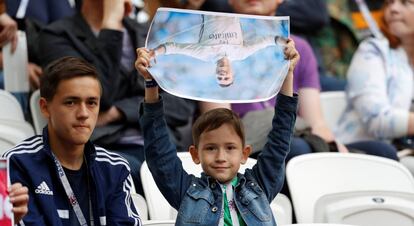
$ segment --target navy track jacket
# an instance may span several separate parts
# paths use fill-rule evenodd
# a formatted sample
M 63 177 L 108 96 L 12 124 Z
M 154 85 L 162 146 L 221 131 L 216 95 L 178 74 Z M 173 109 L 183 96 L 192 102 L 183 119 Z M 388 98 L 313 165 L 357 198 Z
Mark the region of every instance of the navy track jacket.
M 12 149 L 6 152 L 3 156 L 9 158 L 10 164 L 10 177 L 11 183 L 19 182 L 28 187 L 29 191 L 29 200 L 28 213 L 23 219 L 20 225 L 33 226 L 64 226 L 69 225 L 68 215 L 72 207 L 68 200 L 62 184 L 58 175 L 57 168 L 54 162 L 49 144 L 47 132 L 47 127 L 43 132 L 43 136 L 34 136 L 27 139 Z M 140 225 L 142 224 L 131 198 L 130 192 L 132 183 L 132 179 L 130 175 L 130 170 L 128 162 L 117 154 L 109 152 L 102 148 L 94 146 L 90 141 L 85 146 L 85 156 L 87 161 L 90 178 L 91 197 L 94 221 L 94 225 L 99 226 L 108 225 L 112 226 L 127 225 Z M 88 185 L 79 184 L 78 186 L 84 186 L 86 190 Z

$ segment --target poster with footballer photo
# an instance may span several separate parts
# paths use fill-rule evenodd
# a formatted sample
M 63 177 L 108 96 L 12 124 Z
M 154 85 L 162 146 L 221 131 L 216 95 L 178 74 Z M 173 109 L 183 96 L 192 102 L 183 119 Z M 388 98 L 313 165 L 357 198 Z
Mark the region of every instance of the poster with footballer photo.
M 289 17 L 262 16 L 198 11 L 166 8 L 159 8 L 153 20 L 147 36 L 146 47 L 150 52 L 150 64 L 149 71 L 163 90 L 180 97 L 203 101 L 231 103 L 247 103 L 267 100 L 275 96 L 279 91 L 287 74 L 290 61 L 285 59 L 283 50 L 289 36 Z

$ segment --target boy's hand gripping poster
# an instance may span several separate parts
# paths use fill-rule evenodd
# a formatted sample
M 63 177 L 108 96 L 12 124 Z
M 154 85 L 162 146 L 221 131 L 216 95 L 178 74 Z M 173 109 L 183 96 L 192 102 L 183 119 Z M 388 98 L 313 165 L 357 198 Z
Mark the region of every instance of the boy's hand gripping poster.
M 7 160 L 5 159 L 1 159 L 0 157 L 0 225 L 3 226 L 11 226 L 13 225 L 13 221 L 12 206 L 9 200 L 8 192 L 7 187 L 8 189 L 8 181 Z
M 283 49 L 289 34 L 289 17 L 273 17 L 220 13 L 164 8 L 159 8 L 154 18 L 147 36 L 146 47 L 150 50 L 151 64 L 148 70 L 153 76 L 161 88 L 174 95 L 195 100 L 216 102 L 235 103 L 243 103 L 263 101 L 274 97 L 280 89 L 287 74 L 289 66 L 289 61 L 284 59 Z

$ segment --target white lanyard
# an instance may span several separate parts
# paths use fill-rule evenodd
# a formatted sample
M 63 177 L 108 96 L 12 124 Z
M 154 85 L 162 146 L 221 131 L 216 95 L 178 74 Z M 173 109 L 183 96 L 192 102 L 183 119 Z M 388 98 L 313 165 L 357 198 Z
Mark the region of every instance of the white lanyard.
M 59 177 L 61 181 L 68 199 L 72 206 L 76 216 L 81 226 L 88 226 L 88 225 L 75 195 L 70 185 L 66 175 L 63 168 L 52 151 L 52 155 L 58 171 Z M 92 212 L 91 199 L 89 194 L 89 199 L 90 219 L 90 226 L 94 226 L 93 216 Z M 88 188 L 89 190 L 89 185 Z

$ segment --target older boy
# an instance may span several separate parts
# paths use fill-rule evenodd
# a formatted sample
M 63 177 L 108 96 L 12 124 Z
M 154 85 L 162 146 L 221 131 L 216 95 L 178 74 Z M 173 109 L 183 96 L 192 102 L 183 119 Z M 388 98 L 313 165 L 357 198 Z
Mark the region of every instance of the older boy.
M 23 218 L 24 225 L 59 225 L 64 226 L 83 225 L 140 225 L 140 219 L 130 197 L 131 181 L 130 168 L 126 160 L 115 154 L 93 145 L 89 140 L 97 122 L 99 110 L 100 97 L 102 92 L 96 69 L 82 59 L 71 57 L 65 57 L 55 61 L 46 68 L 41 80 L 40 92 L 42 97 L 39 102 L 42 113 L 48 120 L 48 124 L 43 131 L 43 135 L 29 138 L 4 154 L 10 158 L 10 174 L 12 182 L 18 181 L 29 188 L 30 197 L 28 214 Z
M 237 173 L 240 165 L 245 163 L 251 150 L 250 146 L 245 144 L 243 128 L 237 115 L 228 109 L 216 109 L 208 112 L 199 117 L 193 127 L 194 145 L 188 147 L 194 162 L 201 165 L 204 172 L 200 178 L 188 174 L 184 171 L 180 161 L 176 154 L 176 148 L 170 141 L 167 128 L 163 116 L 163 102 L 158 93 L 158 89 L 151 76 L 146 69 L 150 62 L 149 51 L 142 48 L 137 50 L 138 58 L 136 62 L 136 67 L 146 79 L 145 101 L 140 120 L 144 135 L 146 160 L 157 185 L 170 204 L 179 211 L 176 221 L 176 225 L 276 225 L 269 204 L 279 191 L 283 183 L 284 173 L 284 161 L 289 150 L 289 146 L 296 115 L 297 98 L 293 96 L 293 70 L 299 58 L 293 42 L 290 38 L 285 47 L 285 57 L 291 60 L 289 71 L 278 96 L 278 105 L 275 110 L 275 116 L 273 120 L 273 129 L 269 135 L 269 141 L 253 169 L 247 170 L 244 175 Z

